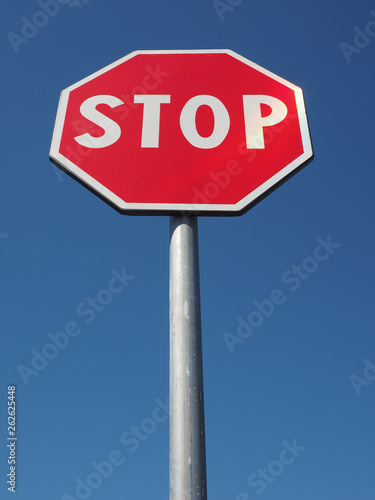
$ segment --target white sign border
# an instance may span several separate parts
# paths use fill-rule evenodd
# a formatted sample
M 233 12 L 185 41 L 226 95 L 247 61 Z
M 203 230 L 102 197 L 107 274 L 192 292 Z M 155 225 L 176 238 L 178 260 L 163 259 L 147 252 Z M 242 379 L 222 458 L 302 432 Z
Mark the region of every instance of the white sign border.
M 269 191 L 274 188 L 286 178 L 313 159 L 313 152 L 304 101 L 302 89 L 229 49 L 201 49 L 199 50 L 143 50 L 135 51 L 96 72 L 65 89 L 61 92 L 49 156 L 52 162 L 77 179 L 101 198 L 123 214 L 138 215 L 146 214 L 165 215 L 184 213 L 198 213 L 202 215 L 239 215 L 248 210 Z M 141 54 L 217 54 L 225 53 L 293 90 L 295 94 L 297 110 L 304 153 L 297 158 L 260 186 L 235 204 L 177 204 L 155 203 L 127 203 L 111 191 L 81 169 L 75 164 L 59 152 L 69 95 L 71 91 L 94 79 L 130 59 Z

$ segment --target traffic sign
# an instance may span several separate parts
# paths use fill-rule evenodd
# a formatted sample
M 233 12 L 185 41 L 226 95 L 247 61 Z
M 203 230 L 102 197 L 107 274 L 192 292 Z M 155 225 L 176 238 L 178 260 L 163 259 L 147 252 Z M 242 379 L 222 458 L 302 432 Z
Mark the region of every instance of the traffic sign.
M 313 155 L 302 90 L 298 87 L 230 50 L 194 50 L 188 51 L 136 51 L 62 91 L 60 99 L 50 153 L 51 160 L 123 214 L 163 214 L 238 215 L 245 211 L 312 159 Z

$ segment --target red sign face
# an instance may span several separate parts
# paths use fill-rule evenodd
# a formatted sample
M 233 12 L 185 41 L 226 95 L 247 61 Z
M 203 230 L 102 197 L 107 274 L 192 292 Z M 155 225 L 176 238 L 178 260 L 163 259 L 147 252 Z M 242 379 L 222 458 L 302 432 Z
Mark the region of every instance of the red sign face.
M 141 51 L 133 53 L 64 90 L 61 95 L 50 154 L 51 161 L 76 178 L 123 214 L 165 214 L 198 213 L 204 215 L 236 215 L 242 213 L 268 192 L 312 159 L 313 155 L 302 93 L 301 89 L 229 50 L 206 51 Z

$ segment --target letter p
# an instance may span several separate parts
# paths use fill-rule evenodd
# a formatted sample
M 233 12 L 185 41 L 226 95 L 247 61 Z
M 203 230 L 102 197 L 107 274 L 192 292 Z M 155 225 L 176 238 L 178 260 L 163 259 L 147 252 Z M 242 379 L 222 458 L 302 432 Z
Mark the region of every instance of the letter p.
M 245 120 L 246 142 L 247 149 L 265 149 L 263 127 L 275 125 L 284 120 L 288 112 L 286 105 L 280 100 L 274 97 L 265 95 L 243 95 L 244 115 Z M 268 116 L 262 117 L 261 107 L 262 103 L 267 105 L 271 108 L 271 112 Z

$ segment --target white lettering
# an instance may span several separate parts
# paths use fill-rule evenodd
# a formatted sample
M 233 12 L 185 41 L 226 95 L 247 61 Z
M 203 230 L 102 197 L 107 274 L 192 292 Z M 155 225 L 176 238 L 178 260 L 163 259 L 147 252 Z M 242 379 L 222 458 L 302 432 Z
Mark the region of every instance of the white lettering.
M 140 103 L 144 104 L 141 146 L 143 148 L 159 148 L 160 117 L 160 108 L 162 103 L 171 103 L 171 95 L 145 95 L 134 95 L 134 103 Z
M 186 139 L 194 146 L 201 149 L 210 149 L 216 147 L 222 143 L 228 133 L 230 125 L 230 118 L 227 110 L 223 103 L 218 98 L 208 95 L 200 95 L 192 98 L 187 102 L 182 110 L 180 118 L 180 123 L 181 129 Z M 198 108 L 203 105 L 206 105 L 210 107 L 214 115 L 214 127 L 211 135 L 207 137 L 200 136 L 196 127 L 196 115 Z
M 104 129 L 104 135 L 99 137 L 95 137 L 87 133 L 75 137 L 75 139 L 79 144 L 88 148 L 102 148 L 107 147 L 115 143 L 121 137 L 121 130 L 118 124 L 97 110 L 96 107 L 100 104 L 105 104 L 113 108 L 125 104 L 119 98 L 108 95 L 97 95 L 89 98 L 83 102 L 80 108 L 81 114 L 87 119 Z
M 263 128 L 269 126 L 275 125 L 281 122 L 287 115 L 288 110 L 285 104 L 275 97 L 264 95 L 243 95 L 244 114 L 245 120 L 246 141 L 247 149 L 264 149 L 265 147 Z M 271 113 L 267 116 L 263 118 L 261 111 L 261 104 L 267 104 L 271 109 Z
M 200 149 L 212 149 L 217 147 L 224 141 L 228 134 L 231 122 L 227 108 L 218 98 L 210 95 L 197 95 L 188 100 L 182 109 L 179 120 L 182 134 L 191 145 Z M 272 96 L 264 95 L 242 95 L 246 141 L 246 149 L 265 149 L 264 128 L 276 125 L 283 121 L 288 113 L 287 106 L 280 100 Z M 103 148 L 113 145 L 121 137 L 121 129 L 119 124 L 96 109 L 98 105 L 105 105 L 115 108 L 125 104 L 123 100 L 111 95 L 99 95 L 88 98 L 81 104 L 80 111 L 82 116 L 105 131 L 100 137 L 94 136 L 87 132 L 75 137 L 77 143 L 87 148 Z M 161 105 L 171 103 L 171 95 L 134 94 L 134 104 L 143 104 L 143 110 L 141 144 L 141 148 L 158 148 L 160 140 Z M 212 133 L 208 136 L 203 136 L 198 132 L 197 123 L 197 112 L 201 106 L 208 106 L 212 112 L 214 118 Z M 267 105 L 271 111 L 266 117 L 261 105 Z

